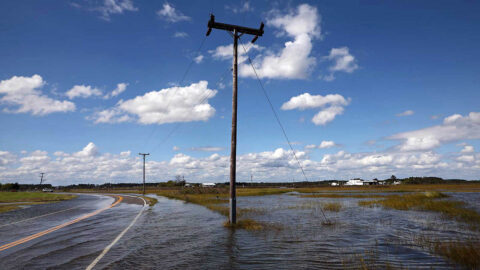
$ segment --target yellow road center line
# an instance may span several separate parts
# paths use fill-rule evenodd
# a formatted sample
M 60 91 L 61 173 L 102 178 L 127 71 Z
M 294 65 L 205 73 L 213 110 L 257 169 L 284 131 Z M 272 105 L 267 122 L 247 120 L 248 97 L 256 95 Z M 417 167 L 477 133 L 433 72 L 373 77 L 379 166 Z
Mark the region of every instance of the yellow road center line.
M 68 222 L 64 223 L 43 231 L 24 238 L 18 240 L 4 245 L 0 246 L 0 251 L 2 251 L 21 244 L 40 237 L 47 234 L 75 223 L 98 214 L 117 205 L 123 200 L 123 196 L 115 196 L 119 199 L 116 202 L 111 205 L 106 207 L 87 214 L 85 215 Z

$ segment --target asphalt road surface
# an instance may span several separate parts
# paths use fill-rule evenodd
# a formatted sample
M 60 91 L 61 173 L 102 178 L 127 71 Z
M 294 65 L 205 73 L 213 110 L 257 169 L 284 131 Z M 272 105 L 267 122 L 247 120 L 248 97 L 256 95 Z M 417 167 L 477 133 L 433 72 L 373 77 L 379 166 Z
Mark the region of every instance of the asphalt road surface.
M 115 259 L 107 254 L 117 246 L 121 245 L 130 228 L 135 226 L 147 206 L 144 200 L 139 197 L 124 195 L 110 195 L 79 194 L 77 198 L 57 203 L 38 205 L 33 205 L 27 208 L 0 214 L 0 269 L 97 269 Z

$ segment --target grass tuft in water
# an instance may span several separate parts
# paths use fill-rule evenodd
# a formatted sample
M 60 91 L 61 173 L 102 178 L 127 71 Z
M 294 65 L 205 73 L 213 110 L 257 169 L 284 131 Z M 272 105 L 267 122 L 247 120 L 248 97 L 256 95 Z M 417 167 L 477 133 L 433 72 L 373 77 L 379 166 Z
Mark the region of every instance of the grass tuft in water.
M 442 214 L 447 218 L 454 219 L 471 225 L 473 229 L 480 229 L 480 214 L 472 209 L 466 208 L 464 202 L 451 200 L 439 200 L 437 199 L 448 197 L 447 195 L 436 191 L 430 191 L 430 192 L 410 194 L 400 195 L 391 195 L 382 200 L 362 201 L 357 202 L 359 205 L 368 207 L 379 206 L 399 210 L 419 210 L 437 212 Z
M 343 205 L 337 202 L 328 202 L 330 203 L 326 203 L 323 205 L 323 209 L 324 211 L 339 212 L 341 210 L 342 206 Z
M 264 226 L 260 223 L 252 219 L 241 219 L 243 220 L 238 220 L 236 224 L 233 224 L 228 221 L 227 220 L 224 224 L 225 227 L 235 229 L 243 229 L 253 231 L 259 230 L 263 230 L 264 228 Z
M 434 251 L 435 253 L 447 258 L 452 261 L 467 267 L 471 269 L 480 269 L 480 242 L 474 242 L 470 241 L 468 242 L 450 242 L 436 243 L 434 247 Z
M 144 198 L 147 202 L 149 206 L 153 206 L 159 201 L 155 198 L 148 197 L 146 196 L 142 196 L 142 198 Z
M 427 249 L 428 250 L 433 253 L 441 256 L 453 262 L 463 266 L 470 269 L 480 269 L 480 249 L 478 248 L 480 245 L 480 239 L 477 237 L 473 237 L 473 239 L 468 239 L 442 240 L 436 239 L 426 236 L 421 235 L 414 238 L 413 241 L 415 244 Z
M 326 193 L 324 194 L 314 194 L 304 195 L 300 195 L 300 197 L 305 198 L 381 198 L 386 197 L 386 195 L 370 194 L 353 194 L 355 193 L 347 194 L 338 194 L 330 193 Z

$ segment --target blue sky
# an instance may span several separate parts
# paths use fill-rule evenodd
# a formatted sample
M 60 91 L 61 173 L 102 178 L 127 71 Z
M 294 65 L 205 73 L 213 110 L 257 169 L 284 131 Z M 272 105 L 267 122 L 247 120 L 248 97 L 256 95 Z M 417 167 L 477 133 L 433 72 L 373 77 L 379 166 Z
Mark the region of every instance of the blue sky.
M 215 30 L 205 39 L 209 14 L 214 13 L 217 21 L 254 27 L 265 21 L 265 33 L 252 47 L 250 35 L 242 38 L 279 116 L 310 180 L 385 177 L 394 174 L 401 177 L 431 175 L 452 178 L 478 179 L 480 170 L 479 62 L 480 4 L 475 2 L 425 1 L 420 2 L 342 1 L 137 1 L 131 0 L 73 1 L 3 1 L 0 5 L 0 124 L 0 182 L 36 183 L 39 172 L 46 172 L 52 184 L 87 182 L 93 183 L 139 181 L 141 166 L 137 152 L 150 152 L 148 178 L 152 181 L 164 181 L 180 173 L 193 182 L 227 182 L 231 119 L 231 37 L 225 31 Z M 257 181 L 304 180 L 248 62 L 241 62 L 239 66 L 238 164 L 239 179 L 249 179 L 251 173 Z M 241 45 L 239 51 L 242 60 L 246 60 Z

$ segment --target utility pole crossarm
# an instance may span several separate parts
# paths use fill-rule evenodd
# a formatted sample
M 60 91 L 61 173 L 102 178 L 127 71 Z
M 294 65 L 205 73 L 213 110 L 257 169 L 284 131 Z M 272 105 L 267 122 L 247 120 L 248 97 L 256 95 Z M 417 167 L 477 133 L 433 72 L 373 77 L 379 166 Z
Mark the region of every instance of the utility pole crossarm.
M 264 31 L 263 32 L 264 24 L 263 22 L 262 22 L 259 29 L 257 29 L 246 27 L 241 26 L 215 22 L 215 18 L 213 14 L 211 14 L 211 17 L 209 22 L 208 23 L 208 30 L 206 35 L 209 36 L 213 28 L 232 32 L 236 31 L 238 35 L 239 34 L 248 34 L 253 35 L 255 36 L 251 43 L 254 43 L 258 38 L 258 37 L 263 35 Z
M 228 24 L 215 22 L 215 18 L 212 13 L 208 25 L 208 30 L 206 34 L 208 37 L 213 29 L 218 29 L 232 32 L 233 40 L 233 66 L 232 71 L 233 75 L 232 86 L 232 122 L 230 168 L 230 196 L 229 205 L 230 203 L 229 220 L 230 224 L 236 224 L 236 155 L 237 133 L 237 97 L 238 83 L 237 79 L 238 75 L 238 40 L 242 34 L 248 34 L 255 36 L 251 42 L 254 43 L 258 38 L 258 37 L 263 35 L 264 31 L 263 32 L 264 25 L 262 21 L 259 29 L 250 28 L 246 27 Z

